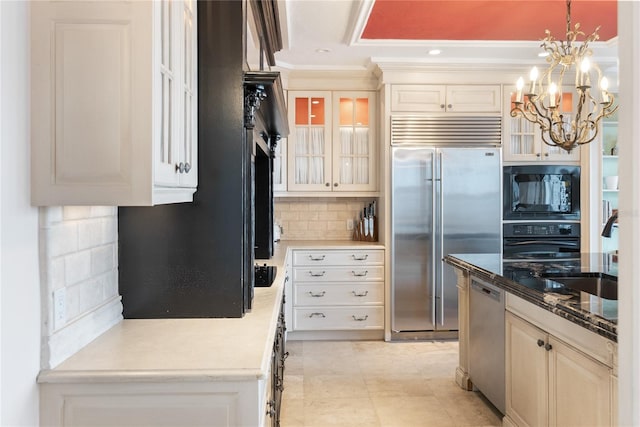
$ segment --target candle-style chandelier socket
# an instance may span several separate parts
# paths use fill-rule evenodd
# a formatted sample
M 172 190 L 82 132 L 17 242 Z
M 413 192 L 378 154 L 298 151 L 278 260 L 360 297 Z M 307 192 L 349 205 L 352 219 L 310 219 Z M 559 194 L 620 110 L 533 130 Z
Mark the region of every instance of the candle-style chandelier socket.
M 597 137 L 600 120 L 613 114 L 619 108 L 614 103 L 614 97 L 608 90 L 608 80 L 603 76 L 599 67 L 589 59 L 593 54 L 588 44 L 599 39 L 598 31 L 599 27 L 580 44 L 576 43 L 577 37 L 586 35 L 580 30 L 580 24 L 576 23 L 572 30 L 570 14 L 571 1 L 567 0 L 567 29 L 565 41 L 558 41 L 554 39 L 549 30 L 545 30 L 546 37 L 542 41 L 541 47 L 546 51 L 549 68 L 540 76 L 536 66 L 531 71 L 527 88 L 521 76 L 516 85 L 516 96 L 511 113 L 512 117 L 521 117 L 540 126 L 542 141 L 548 145 L 562 148 L 568 152 L 580 145 L 589 143 Z M 596 96 L 592 93 L 592 83 L 599 85 L 594 91 Z

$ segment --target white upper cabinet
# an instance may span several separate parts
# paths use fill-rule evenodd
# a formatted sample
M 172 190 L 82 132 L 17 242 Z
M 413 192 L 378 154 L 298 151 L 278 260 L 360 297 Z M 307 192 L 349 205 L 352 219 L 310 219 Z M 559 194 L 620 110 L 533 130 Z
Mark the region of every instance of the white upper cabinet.
M 501 85 L 415 85 L 393 84 L 391 92 L 392 96 L 391 103 L 391 112 L 423 112 L 434 113 L 438 112 L 455 113 L 501 113 Z
M 570 153 L 561 148 L 549 146 L 542 141 L 541 132 L 539 126 L 521 117 L 512 117 L 510 113 L 512 108 L 515 94 L 505 90 L 505 95 L 504 120 L 503 159 L 505 162 L 514 161 L 520 162 L 525 161 L 533 161 L 575 163 L 577 164 L 580 160 L 580 149 L 576 148 Z
M 37 205 L 148 205 L 192 201 L 197 184 L 197 56 L 196 1 L 192 0 L 158 1 L 65 2 L 41 1 L 31 3 L 32 71 L 32 204 Z
M 377 157 L 377 148 L 375 130 L 375 94 L 371 92 L 350 92 L 336 91 L 306 92 L 290 91 L 289 96 L 289 118 L 291 132 L 288 139 L 288 192 L 358 192 L 377 191 L 377 176 L 375 172 Z

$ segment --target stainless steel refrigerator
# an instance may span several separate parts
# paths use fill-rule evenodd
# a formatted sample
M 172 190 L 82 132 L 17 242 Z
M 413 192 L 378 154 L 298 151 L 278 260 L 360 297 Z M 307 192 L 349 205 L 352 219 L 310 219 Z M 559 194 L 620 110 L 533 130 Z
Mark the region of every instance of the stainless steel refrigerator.
M 445 255 L 453 253 L 482 253 L 501 252 L 501 156 L 498 147 L 448 147 L 403 145 L 392 147 L 392 183 L 391 306 L 391 340 L 431 338 L 456 338 L 458 328 L 458 304 L 456 278 L 453 268 L 441 260 Z

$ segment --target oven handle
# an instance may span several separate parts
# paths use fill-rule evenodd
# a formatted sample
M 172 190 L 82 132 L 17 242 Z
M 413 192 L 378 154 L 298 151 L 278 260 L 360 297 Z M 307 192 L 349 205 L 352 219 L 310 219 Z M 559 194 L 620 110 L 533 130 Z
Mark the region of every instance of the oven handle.
M 578 247 L 580 243 L 576 242 L 559 241 L 541 240 L 527 240 L 529 241 L 507 242 L 504 243 L 505 246 L 524 246 L 534 244 L 550 244 L 568 247 Z

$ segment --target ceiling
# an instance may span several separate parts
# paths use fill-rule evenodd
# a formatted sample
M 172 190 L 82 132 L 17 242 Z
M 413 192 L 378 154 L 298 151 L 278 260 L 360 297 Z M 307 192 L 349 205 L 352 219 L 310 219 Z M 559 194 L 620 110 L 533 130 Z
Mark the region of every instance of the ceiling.
M 375 63 L 452 64 L 534 64 L 544 62 L 537 56 L 540 51 L 540 42 L 548 28 L 556 39 L 564 40 L 566 29 L 566 0 L 280 0 L 278 4 L 283 36 L 283 50 L 276 53 L 277 66 L 289 69 L 333 70 L 340 69 L 367 70 Z M 580 23 L 580 29 L 589 35 L 600 24 L 600 41 L 590 44 L 598 61 L 615 63 L 617 56 L 617 0 L 572 0 L 571 5 L 571 24 Z M 441 49 L 441 54 L 433 57 L 427 53 L 432 49 Z

